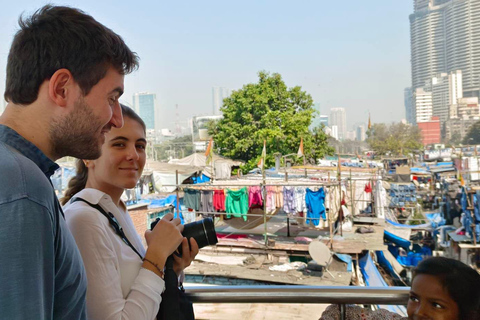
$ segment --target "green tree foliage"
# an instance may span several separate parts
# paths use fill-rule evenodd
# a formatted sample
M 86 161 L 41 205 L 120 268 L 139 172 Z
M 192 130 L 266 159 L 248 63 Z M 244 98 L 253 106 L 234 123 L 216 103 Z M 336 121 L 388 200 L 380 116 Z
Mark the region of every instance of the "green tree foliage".
M 466 135 L 463 140 L 463 144 L 469 145 L 472 144 L 480 144 L 480 121 L 477 121 L 470 127 Z
M 384 155 L 388 154 L 393 155 L 404 155 L 414 151 L 423 149 L 421 133 L 418 127 L 400 123 L 393 123 L 389 125 L 383 123 L 375 124 L 367 131 L 367 142 L 377 155 Z
M 299 87 L 288 88 L 278 73 L 271 74 L 263 71 L 258 73 L 259 79 L 258 83 L 245 84 L 242 89 L 233 92 L 230 97 L 225 99 L 222 109 L 223 119 L 209 127 L 210 133 L 214 138 L 216 152 L 226 157 L 245 161 L 244 171 L 250 170 L 255 167 L 259 160 L 263 146 L 263 141 L 266 140 L 267 150 L 266 167 L 274 166 L 274 153 L 289 154 L 297 152 L 302 137 L 304 141 L 304 152 L 307 158 L 315 160 L 333 152 L 327 141 L 327 137 L 320 127 L 309 132 L 309 127 L 314 113 L 312 97 Z

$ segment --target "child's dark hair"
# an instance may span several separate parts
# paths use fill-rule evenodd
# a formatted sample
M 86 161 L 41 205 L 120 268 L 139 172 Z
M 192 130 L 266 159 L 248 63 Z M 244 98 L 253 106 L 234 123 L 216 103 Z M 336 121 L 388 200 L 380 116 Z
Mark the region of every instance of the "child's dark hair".
M 413 279 L 420 274 L 430 275 L 438 278 L 452 299 L 457 303 L 459 311 L 459 319 L 466 320 L 476 320 L 480 319 L 480 276 L 477 271 L 457 260 L 441 257 L 432 257 L 421 262 L 414 270 Z

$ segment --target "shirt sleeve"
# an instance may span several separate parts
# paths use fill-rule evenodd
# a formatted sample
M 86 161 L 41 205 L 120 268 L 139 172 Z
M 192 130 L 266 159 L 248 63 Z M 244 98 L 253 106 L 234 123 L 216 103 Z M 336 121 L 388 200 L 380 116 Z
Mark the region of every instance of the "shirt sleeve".
M 141 268 L 126 298 L 123 297 L 120 272 L 117 268 L 118 257 L 110 237 L 104 225 L 100 220 L 101 215 L 95 209 L 85 208 L 84 210 L 75 208 L 74 212 L 67 212 L 67 223 L 76 241 L 83 259 L 87 275 L 88 286 L 87 291 L 87 310 L 89 319 L 114 320 L 125 320 L 129 319 L 142 320 L 154 320 L 158 312 L 161 300 L 161 294 L 164 288 L 164 281 L 155 274 L 145 269 Z
M 0 285 L 0 314 L 2 318 L 9 319 L 50 319 L 54 309 L 55 279 L 55 226 L 53 214 L 43 206 L 25 198 L 0 205 Z

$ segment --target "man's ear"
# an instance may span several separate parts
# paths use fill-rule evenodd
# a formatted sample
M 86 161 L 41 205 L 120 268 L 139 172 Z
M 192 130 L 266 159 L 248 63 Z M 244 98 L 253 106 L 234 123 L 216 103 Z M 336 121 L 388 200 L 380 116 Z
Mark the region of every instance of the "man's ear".
M 59 106 L 64 107 L 68 105 L 68 100 L 72 99 L 72 94 L 74 94 L 76 84 L 71 73 L 68 69 L 58 69 L 52 76 L 49 81 L 49 98 Z

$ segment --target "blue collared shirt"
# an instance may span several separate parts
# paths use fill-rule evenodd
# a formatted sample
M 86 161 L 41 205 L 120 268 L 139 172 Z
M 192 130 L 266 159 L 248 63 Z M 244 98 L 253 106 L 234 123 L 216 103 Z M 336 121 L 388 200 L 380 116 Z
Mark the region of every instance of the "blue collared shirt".
M 9 319 L 86 319 L 86 276 L 81 257 L 74 240 L 66 225 L 62 210 L 49 179 L 58 166 L 34 145 L 7 126 L 0 125 L 0 318 Z

